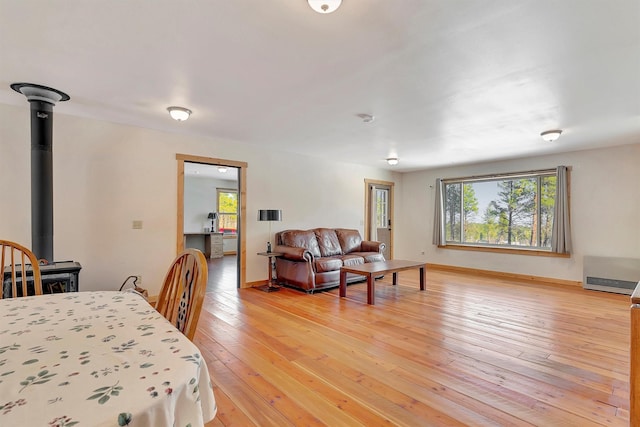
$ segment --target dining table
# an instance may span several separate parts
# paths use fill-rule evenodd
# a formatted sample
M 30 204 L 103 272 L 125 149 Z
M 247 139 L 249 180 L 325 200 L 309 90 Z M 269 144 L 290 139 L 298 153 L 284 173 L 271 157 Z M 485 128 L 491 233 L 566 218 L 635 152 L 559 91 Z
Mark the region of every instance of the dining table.
M 16 298 L 0 299 L 0 426 L 23 426 L 28 427 L 49 426 L 162 426 L 191 427 L 202 426 L 215 417 L 217 409 L 211 380 L 203 355 L 194 344 L 151 306 L 141 295 L 134 292 L 106 291 L 90 291 L 49 294 Z

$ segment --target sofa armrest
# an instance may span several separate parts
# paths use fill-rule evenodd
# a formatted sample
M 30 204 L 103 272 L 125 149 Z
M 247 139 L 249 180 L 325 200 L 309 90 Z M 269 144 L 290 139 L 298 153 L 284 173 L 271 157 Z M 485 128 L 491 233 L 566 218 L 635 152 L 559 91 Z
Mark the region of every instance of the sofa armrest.
M 361 244 L 361 250 L 364 252 L 375 252 L 382 253 L 386 247 L 385 243 L 384 242 L 372 241 L 362 241 Z
M 300 248 L 287 246 L 278 245 L 274 247 L 274 252 L 278 252 L 283 253 L 283 258 L 296 261 L 303 261 L 310 262 L 313 260 L 313 256 L 310 251 L 304 248 Z

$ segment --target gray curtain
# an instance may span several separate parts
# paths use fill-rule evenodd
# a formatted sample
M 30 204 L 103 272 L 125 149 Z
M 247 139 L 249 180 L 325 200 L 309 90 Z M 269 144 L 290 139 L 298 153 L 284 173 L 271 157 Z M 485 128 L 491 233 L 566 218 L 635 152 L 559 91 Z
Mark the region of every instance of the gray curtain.
M 568 181 L 568 168 L 565 166 L 557 166 L 556 198 L 554 212 L 554 216 L 551 245 L 552 252 L 561 253 L 570 253 L 572 249 L 571 238 L 571 232 L 569 212 Z
M 435 197 L 434 221 L 433 234 L 433 239 L 432 241 L 434 245 L 441 246 L 446 245 L 445 233 L 443 220 L 444 216 L 444 211 L 443 188 L 442 181 L 439 177 L 437 180 L 436 178 Z

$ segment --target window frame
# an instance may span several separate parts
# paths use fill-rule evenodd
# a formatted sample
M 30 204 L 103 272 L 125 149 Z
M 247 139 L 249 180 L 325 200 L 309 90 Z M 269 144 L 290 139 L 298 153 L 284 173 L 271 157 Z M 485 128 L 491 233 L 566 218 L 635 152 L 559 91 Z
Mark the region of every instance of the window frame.
M 376 214 L 375 217 L 371 219 L 377 228 L 385 228 L 389 226 L 389 202 L 390 204 L 389 196 L 390 192 L 388 189 L 380 188 L 376 188 L 376 200 L 377 204 L 375 207 Z M 380 197 L 381 194 L 384 194 L 384 197 Z M 380 222 L 376 221 L 380 218 Z
M 542 233 L 537 233 L 536 240 L 537 246 L 529 246 L 507 245 L 471 242 L 463 242 L 464 234 L 464 204 L 462 199 L 460 205 L 459 219 L 460 223 L 460 241 L 445 240 L 444 244 L 437 245 L 440 248 L 447 249 L 505 253 L 555 257 L 570 257 L 569 253 L 560 253 L 554 252 L 549 248 L 539 246 Z M 447 226 L 447 218 L 444 214 L 447 210 L 446 201 L 446 195 L 447 185 L 456 184 L 460 184 L 460 199 L 464 198 L 464 184 L 483 182 L 535 178 L 536 194 L 539 195 L 542 187 L 541 184 L 542 178 L 551 176 L 557 177 L 557 169 L 542 169 L 523 172 L 504 173 L 472 176 L 442 179 L 443 206 L 442 207 L 443 213 L 441 220 L 441 226 L 444 230 Z M 536 196 L 537 201 L 536 206 L 536 221 L 537 229 L 541 230 L 540 226 L 542 219 L 540 214 L 542 209 L 542 205 L 539 200 L 539 196 Z M 554 203 L 556 203 L 557 192 L 554 196 Z M 446 239 L 446 230 L 444 235 Z
M 238 190 L 233 188 L 216 188 L 216 210 L 218 214 L 218 224 L 222 224 L 222 218 L 225 216 L 236 216 L 236 233 L 227 233 L 223 232 L 223 236 L 237 236 L 237 226 L 239 218 L 239 203 L 238 203 L 236 207 L 236 213 L 221 212 L 220 207 L 220 197 L 221 193 L 234 193 L 236 196 L 236 200 L 239 202 L 238 195 Z M 218 225 L 218 231 L 221 227 Z

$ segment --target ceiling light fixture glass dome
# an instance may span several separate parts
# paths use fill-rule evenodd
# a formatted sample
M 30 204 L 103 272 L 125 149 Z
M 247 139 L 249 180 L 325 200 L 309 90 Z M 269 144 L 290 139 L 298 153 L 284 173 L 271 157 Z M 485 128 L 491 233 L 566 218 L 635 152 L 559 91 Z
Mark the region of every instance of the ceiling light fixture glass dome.
M 387 158 L 386 160 L 389 165 L 394 166 L 398 164 L 399 162 L 398 158 L 394 157 L 390 157 L 392 158 Z
M 174 120 L 181 121 L 186 121 L 190 116 L 192 112 L 192 111 L 186 108 L 182 107 L 174 106 L 172 106 L 167 108 L 168 111 L 171 116 Z
M 550 130 L 543 132 L 540 134 L 543 139 L 544 140 L 548 142 L 552 142 L 558 139 L 562 133 L 562 130 Z
M 309 6 L 315 11 L 319 13 L 324 14 L 332 13 L 340 7 L 342 0 L 308 0 Z

